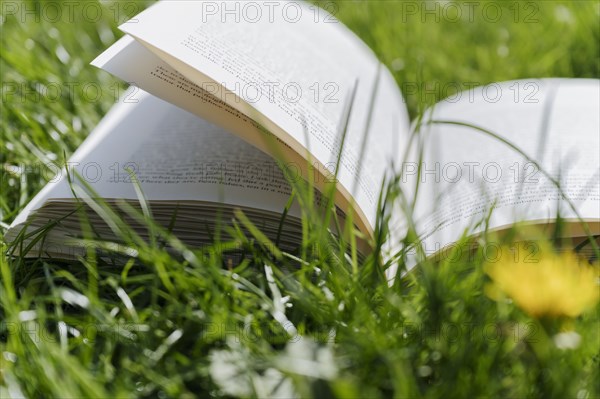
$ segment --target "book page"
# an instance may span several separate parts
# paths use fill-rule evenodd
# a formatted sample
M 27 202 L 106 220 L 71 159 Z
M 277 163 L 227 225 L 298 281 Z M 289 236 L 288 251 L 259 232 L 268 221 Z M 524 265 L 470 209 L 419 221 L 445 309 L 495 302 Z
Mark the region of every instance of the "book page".
M 598 80 L 574 79 L 544 79 L 507 82 L 484 87 L 441 102 L 433 110 L 430 120 L 463 122 L 489 130 L 515 145 L 536 163 L 530 161 L 499 140 L 476 131 L 470 127 L 436 123 L 425 129 L 425 142 L 421 176 L 417 177 L 413 164 L 408 180 L 420 179 L 421 187 L 417 208 L 420 230 L 426 238 L 425 245 L 428 254 L 434 253 L 459 238 L 466 228 L 471 233 L 483 232 L 484 226 L 476 224 L 485 219 L 493 206 L 489 229 L 499 229 L 519 221 L 547 223 L 553 221 L 559 213 L 566 221 L 577 221 L 577 214 L 587 221 L 596 222 L 600 219 L 600 156 L 599 152 L 600 144 L 600 85 Z M 550 179 L 560 182 L 561 193 Z
M 146 197 L 152 201 L 190 201 L 220 203 L 278 213 L 282 213 L 291 194 L 291 189 L 282 171 L 272 158 L 228 132 L 190 113 L 136 88 L 131 88 L 113 108 L 68 161 L 68 169 L 73 177 L 76 173 L 101 197 L 108 199 L 137 199 L 130 171 L 134 173 Z M 13 223 L 13 227 L 24 222 L 30 214 L 50 200 L 61 200 L 73 198 L 66 171 L 62 170 L 31 202 Z M 298 207 L 295 203 L 288 213 L 296 217 L 301 216 Z
M 401 151 L 398 144 L 406 141 L 393 136 L 408 132 L 408 118 L 400 93 L 392 77 L 365 45 L 340 23 L 320 9 L 321 16 L 315 16 L 316 8 L 301 2 L 258 2 L 256 7 L 274 7 L 270 15 L 263 13 L 260 19 L 235 14 L 235 6 L 243 13 L 245 2 L 174 2 L 159 2 L 130 21 L 120 28 L 134 37 L 164 61 L 191 81 L 265 127 L 303 158 L 313 157 L 316 165 L 326 175 L 335 168 L 338 155 L 343 144 L 342 156 L 337 176 L 342 194 L 357 205 L 370 228 L 374 225 L 378 194 L 386 171 Z M 342 135 L 348 113 L 349 124 L 346 136 Z M 219 7 L 228 7 L 229 13 Z

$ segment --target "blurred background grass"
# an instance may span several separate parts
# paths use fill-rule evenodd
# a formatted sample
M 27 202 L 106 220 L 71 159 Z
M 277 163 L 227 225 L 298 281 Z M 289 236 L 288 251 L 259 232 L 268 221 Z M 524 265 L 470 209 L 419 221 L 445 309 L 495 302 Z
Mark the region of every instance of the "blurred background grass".
M 206 395 L 262 396 L 274 389 L 273 382 L 282 382 L 278 389 L 306 396 L 387 397 L 498 397 L 598 397 L 600 390 L 598 312 L 570 321 L 582 341 L 576 350 L 562 350 L 553 343 L 550 331 L 509 302 L 497 304 L 482 293 L 486 280 L 481 253 L 461 262 L 426 270 L 418 280 L 390 291 L 368 266 L 361 269 L 361 276 L 349 276 L 344 258 L 334 263 L 312 258 L 293 276 L 275 270 L 277 288 L 295 304 L 287 316 L 304 336 L 315 339 L 285 346 L 286 334 L 273 320 L 269 309 L 275 306 L 264 275 L 245 265 L 234 270 L 248 282 L 233 281 L 222 269 L 218 253 L 193 266 L 159 251 L 148 252 L 129 280 L 116 268 L 94 261 L 74 266 L 42 261 L 29 265 L 2 257 L 0 301 L 0 396 L 22 392 L 28 396 L 178 396 L 201 392 Z M 411 116 L 416 116 L 423 107 L 473 85 L 530 77 L 600 77 L 600 3 L 592 1 L 459 2 L 341 1 L 320 3 L 359 35 L 392 71 L 404 93 Z M 44 164 L 61 161 L 72 153 L 123 92 L 125 85 L 88 63 L 121 35 L 116 27 L 151 2 L 61 2 L 2 2 L 0 61 L 2 108 L 0 119 L 2 172 L 0 204 L 2 231 L 51 177 Z M 61 322 L 70 326 L 108 325 L 107 331 L 62 335 L 56 326 Z M 172 293 L 155 275 L 158 266 L 167 267 L 181 289 Z M 474 335 L 461 333 L 454 340 L 439 332 L 450 326 L 474 326 Z M 254 340 L 234 339 L 245 326 L 261 337 Z M 67 288 L 88 297 L 88 306 L 77 306 Z M 257 252 L 253 261 L 260 271 L 266 258 Z M 131 296 L 136 313 L 132 313 L 121 293 Z M 336 347 L 324 344 L 335 336 Z M 40 327 L 49 327 L 40 341 Z M 37 333 L 22 333 L 36 327 Z

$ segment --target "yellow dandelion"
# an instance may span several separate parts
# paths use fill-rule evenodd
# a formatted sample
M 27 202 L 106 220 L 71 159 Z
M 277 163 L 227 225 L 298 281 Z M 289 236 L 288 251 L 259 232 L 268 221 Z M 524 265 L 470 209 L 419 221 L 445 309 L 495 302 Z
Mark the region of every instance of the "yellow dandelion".
M 552 250 L 543 248 L 538 259 L 515 260 L 514 253 L 507 248 L 503 248 L 500 257 L 494 262 L 489 262 L 485 269 L 493 281 L 486 289 L 487 294 L 494 299 L 498 299 L 503 294 L 509 297 L 521 308 L 533 317 L 576 317 L 586 310 L 591 308 L 598 302 L 600 295 L 598 281 L 598 267 L 592 267 L 572 252 L 568 251 L 558 255 Z

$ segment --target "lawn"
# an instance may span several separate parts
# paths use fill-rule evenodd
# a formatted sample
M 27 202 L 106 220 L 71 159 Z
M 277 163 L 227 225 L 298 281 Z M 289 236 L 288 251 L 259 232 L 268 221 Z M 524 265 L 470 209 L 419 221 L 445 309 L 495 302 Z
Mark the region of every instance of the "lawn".
M 517 226 L 506 236 L 482 235 L 479 248 L 458 236 L 460 257 L 423 261 L 415 272 L 389 286 L 376 256 L 361 260 L 344 255 L 347 243 L 329 244 L 330 238 L 317 219 L 306 213 L 302 248 L 295 254 L 283 254 L 254 244 L 254 236 L 240 232 L 233 238 L 247 250 L 240 263 L 227 262 L 222 245 L 172 254 L 162 247 L 136 242 L 137 257 L 118 265 L 98 259 L 92 251 L 76 263 L 7 257 L 2 234 L 23 207 L 52 177 L 46 164 L 63 162 L 81 143 L 126 88 L 124 84 L 88 63 L 121 35 L 116 27 L 148 5 L 143 2 L 36 2 L 2 1 L 0 72 L 2 78 L 0 236 L 0 397 L 206 397 L 210 396 L 399 398 L 546 397 L 585 399 L 600 397 L 600 334 L 597 304 L 588 312 L 536 314 L 516 294 L 511 297 L 494 295 L 494 273 L 486 263 L 485 242 L 511 246 L 511 242 L 532 238 Z M 412 118 L 441 98 L 476 85 L 512 79 L 546 77 L 600 77 L 600 3 L 593 1 L 460 2 L 342 1 L 321 3 L 366 42 L 393 73 L 405 97 Z M 546 262 L 570 263 L 543 245 Z M 583 287 L 563 287 L 563 294 L 578 299 Z M 532 289 L 544 282 L 521 270 L 530 279 Z

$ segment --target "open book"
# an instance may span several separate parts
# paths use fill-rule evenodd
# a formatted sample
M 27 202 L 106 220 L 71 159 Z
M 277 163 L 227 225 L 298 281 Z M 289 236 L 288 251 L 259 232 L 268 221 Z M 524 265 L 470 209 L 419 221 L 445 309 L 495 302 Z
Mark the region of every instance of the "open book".
M 278 224 L 291 196 L 289 178 L 310 179 L 321 190 L 335 180 L 335 204 L 342 222 L 350 210 L 357 229 L 370 238 L 376 225 L 381 190 L 391 177 L 403 173 L 399 183 L 407 198 L 418 196 L 415 217 L 427 248 L 443 248 L 457 239 L 466 228 L 474 235 L 484 227 L 477 224 L 491 207 L 496 207 L 487 228 L 500 229 L 518 220 L 547 223 L 555 218 L 558 207 L 566 221 L 573 222 L 573 234 L 584 235 L 579 227 L 584 219 L 597 234 L 600 217 L 599 166 L 599 81 L 555 79 L 501 83 L 459 94 L 436 105 L 421 121 L 420 149 L 417 154 L 409 148 L 413 130 L 401 93 L 393 78 L 366 45 L 327 12 L 301 2 L 271 2 L 262 14 L 240 15 L 218 9 L 227 3 L 164 1 L 154 5 L 120 27 L 127 34 L 92 63 L 133 85 L 70 159 L 68 169 L 77 173 L 94 192 L 108 203 L 123 199 L 137 201 L 141 193 L 131 181 L 134 175 L 158 223 L 169 226 L 179 238 L 196 246 L 209 241 L 218 214 L 229 220 L 235 209 L 241 209 L 270 239 L 276 236 L 283 249 L 294 249 L 301 238 L 301 209 L 293 202 L 282 227 Z M 85 250 L 67 243 L 81 233 L 75 198 L 90 194 L 71 183 L 65 170 L 39 193 L 16 219 L 7 233 L 9 242 L 25 230 L 34 232 L 59 219 L 32 253 L 53 256 L 74 256 Z M 392 217 L 389 251 L 398 250 L 393 237 L 401 237 L 407 223 L 399 209 Z M 504 143 L 481 133 L 467 123 L 495 132 L 521 148 L 530 160 Z M 111 238 L 111 227 L 93 212 L 90 221 L 102 238 Z M 537 169 L 540 165 L 562 183 L 562 193 Z M 437 123 L 444 120 L 458 121 L 464 124 Z

